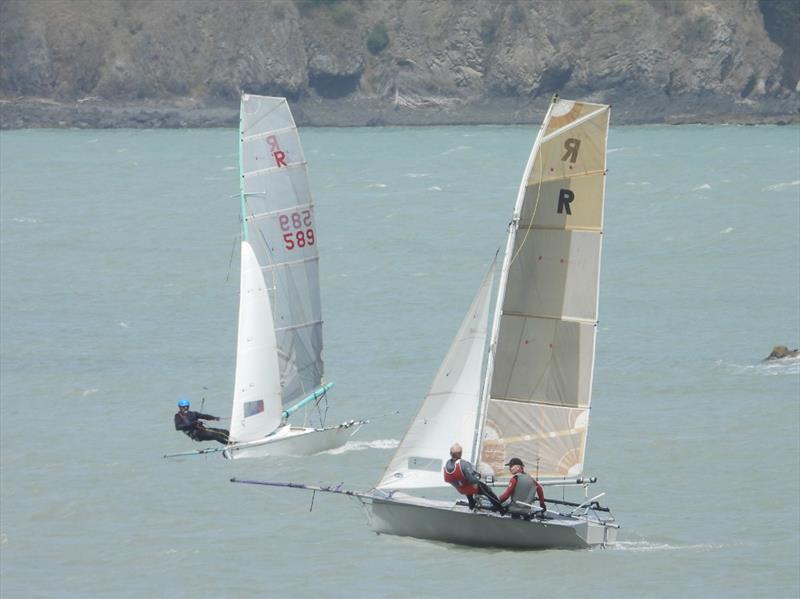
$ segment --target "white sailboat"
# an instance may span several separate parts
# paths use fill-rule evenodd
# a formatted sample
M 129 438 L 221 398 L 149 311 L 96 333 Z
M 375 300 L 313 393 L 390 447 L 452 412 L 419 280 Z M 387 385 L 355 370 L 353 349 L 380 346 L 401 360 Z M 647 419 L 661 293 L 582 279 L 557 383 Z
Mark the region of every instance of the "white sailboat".
M 575 548 L 614 544 L 618 527 L 610 511 L 596 502 L 603 494 L 588 499 L 588 485 L 597 479 L 582 477 L 594 364 L 606 166 L 606 148 L 610 106 L 554 99 L 548 110 L 525 169 L 509 229 L 496 300 L 489 348 L 486 352 L 489 309 L 494 263 L 487 273 L 419 411 L 374 490 L 363 493 L 346 492 L 357 497 L 365 507 L 370 527 L 376 532 L 476 546 L 529 549 L 559 547 Z M 547 497 L 547 512 L 532 507 L 528 518 L 516 519 L 491 510 L 470 510 L 464 501 L 431 499 L 410 492 L 447 487 L 442 472 L 450 445 L 457 441 L 465 447 L 464 458 L 477 464 L 486 481 L 504 482 L 505 465 L 511 457 L 521 458 L 546 489 L 574 486 L 584 491 L 584 499 L 574 502 Z M 341 489 L 293 484 L 289 486 L 341 493 Z M 233 480 L 246 483 L 288 486 L 283 483 Z
M 319 284 L 317 231 L 305 160 L 296 126 L 286 99 L 245 94 L 241 98 L 240 131 L 240 188 L 242 225 L 240 299 L 236 367 L 229 443 L 222 455 L 230 458 L 312 454 L 342 446 L 366 421 L 350 421 L 337 426 L 317 428 L 289 424 L 288 419 L 293 413 L 320 400 L 333 384 L 322 384 L 324 374 L 321 305 Z
M 469 351 L 453 351 L 465 343 L 465 337 L 457 337 L 447 357 L 460 353 L 456 366 L 444 364 L 448 370 L 461 370 L 466 374 L 439 387 L 436 382 L 406 436 L 370 498 L 365 500 L 370 525 L 375 531 L 472 545 L 529 548 L 554 547 L 582 547 L 615 542 L 617 527 L 609 510 L 600 507 L 594 498 L 578 503 L 548 499 L 549 510 L 528 520 L 515 520 L 491 511 L 474 512 L 454 501 L 439 501 L 406 495 L 405 490 L 447 485 L 441 475 L 449 444 L 459 442 L 472 449 L 463 456 L 477 465 L 487 478 L 501 479 L 506 475 L 504 465 L 511 457 L 521 458 L 544 485 L 587 485 L 595 479 L 582 480 L 595 351 L 609 106 L 554 99 L 536 139 L 519 189 L 503 261 L 483 385 L 477 379 L 470 355 L 486 343 L 486 334 L 473 334 Z M 439 435 L 440 422 L 452 422 L 464 413 L 468 419 L 477 412 L 469 430 L 457 436 L 444 428 Z M 475 303 L 487 303 L 487 285 L 484 281 Z M 416 442 L 421 437 L 438 439 L 438 445 Z M 439 408 L 438 419 L 425 416 L 435 406 Z

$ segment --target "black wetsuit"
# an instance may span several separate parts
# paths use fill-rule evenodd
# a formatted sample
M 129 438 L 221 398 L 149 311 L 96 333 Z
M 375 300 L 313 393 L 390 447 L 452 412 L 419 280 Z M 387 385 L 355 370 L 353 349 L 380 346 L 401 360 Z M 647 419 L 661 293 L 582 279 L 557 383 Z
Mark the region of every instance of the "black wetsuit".
M 210 428 L 206 428 L 201 420 L 220 420 L 217 417 L 193 411 L 189 411 L 183 412 L 179 411 L 174 417 L 175 429 L 183 432 L 194 440 L 199 441 L 213 440 L 226 445 L 228 442 L 229 431 L 224 429 Z

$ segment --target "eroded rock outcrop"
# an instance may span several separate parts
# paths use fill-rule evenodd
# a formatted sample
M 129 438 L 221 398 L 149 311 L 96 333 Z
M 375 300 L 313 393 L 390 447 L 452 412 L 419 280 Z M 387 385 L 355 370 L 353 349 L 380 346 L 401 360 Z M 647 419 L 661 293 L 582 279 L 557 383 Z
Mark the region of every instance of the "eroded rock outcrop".
M 788 349 L 788 347 L 783 345 L 779 345 L 774 347 L 772 351 L 766 360 L 776 360 L 788 358 L 795 358 L 800 357 L 800 350 L 796 349 L 792 350 Z
M 553 92 L 615 104 L 615 122 L 797 121 L 800 68 L 800 5 L 789 0 L 621 1 L 438 0 L 434 3 L 399 0 L 243 0 L 173 0 L 167 1 L 93 0 L 4 0 L 0 4 L 0 126 L 52 124 L 53 119 L 75 125 L 105 114 L 103 122 L 144 109 L 156 115 L 177 111 L 181 123 L 212 122 L 218 113 L 235 117 L 239 91 L 288 96 L 293 102 L 301 123 L 322 124 L 501 122 L 532 122 Z

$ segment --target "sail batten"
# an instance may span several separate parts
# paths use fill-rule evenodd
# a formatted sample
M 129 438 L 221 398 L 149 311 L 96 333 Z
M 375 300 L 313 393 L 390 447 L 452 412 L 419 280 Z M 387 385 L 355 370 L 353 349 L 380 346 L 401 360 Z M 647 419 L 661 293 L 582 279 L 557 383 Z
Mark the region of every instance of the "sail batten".
M 257 170 L 252 171 L 245 174 L 245 178 L 250 178 L 279 171 L 279 170 L 286 169 L 286 170 L 307 168 L 307 164 L 304 160 L 303 162 L 296 162 L 289 164 L 278 166 L 272 166 Z
M 506 402 L 514 402 L 522 404 L 536 404 L 545 406 L 564 407 L 574 407 L 565 404 L 553 403 L 555 402 L 538 399 L 528 399 L 520 397 L 506 396 L 492 396 L 488 399 L 492 400 Z M 546 435 L 550 433 L 540 433 Z M 586 406 L 588 410 L 590 406 Z
M 244 136 L 244 141 L 251 141 L 265 138 L 272 134 L 279 134 L 292 131 L 294 127 L 294 125 L 278 129 L 274 129 L 269 131 L 256 134 L 248 136 Z M 288 109 L 288 102 L 287 107 Z
M 261 213 L 248 215 L 248 218 L 255 219 L 259 219 L 273 216 L 277 214 L 284 213 L 292 210 L 293 209 L 302 209 L 314 207 L 312 203 L 306 204 L 300 204 L 293 206 L 283 208 L 268 212 L 263 212 Z M 266 194 L 252 194 L 255 195 L 259 195 L 263 196 Z
M 592 324 L 596 324 L 596 320 L 592 319 L 585 319 L 570 317 L 563 315 L 544 314 L 542 313 L 537 314 L 531 313 L 526 314 L 524 313 L 508 311 L 502 311 L 501 316 L 517 317 L 533 319 L 533 318 L 549 320 L 558 320 L 568 322 L 572 322 Z

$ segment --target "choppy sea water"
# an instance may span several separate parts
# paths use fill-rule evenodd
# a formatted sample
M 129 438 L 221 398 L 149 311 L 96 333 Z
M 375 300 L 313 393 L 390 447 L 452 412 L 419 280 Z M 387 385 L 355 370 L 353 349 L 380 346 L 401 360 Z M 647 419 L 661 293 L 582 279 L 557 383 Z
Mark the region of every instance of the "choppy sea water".
M 161 454 L 194 448 L 171 424 L 177 397 L 187 395 L 209 412 L 226 417 L 233 383 L 238 274 L 237 136 L 234 130 L 156 131 L 17 131 L 0 133 L 0 593 L 4 597 L 346 597 L 581 596 L 604 597 L 796 597 L 800 591 L 800 362 L 762 363 L 774 344 L 800 346 L 800 130 L 796 127 L 623 127 L 611 129 L 594 398 L 586 466 L 622 526 L 617 547 L 587 551 L 520 552 L 472 549 L 370 533 L 357 501 L 334 496 L 311 496 L 302 491 L 230 485 L 230 476 L 316 483 L 344 482 L 351 489 L 374 486 L 415 412 L 496 249 L 502 245 L 521 174 L 536 131 L 534 127 L 307 129 L 300 131 L 310 165 L 320 245 L 327 379 L 335 381 L 327 422 L 380 415 L 342 450 L 309 458 L 227 461 L 216 456 L 163 460 Z

